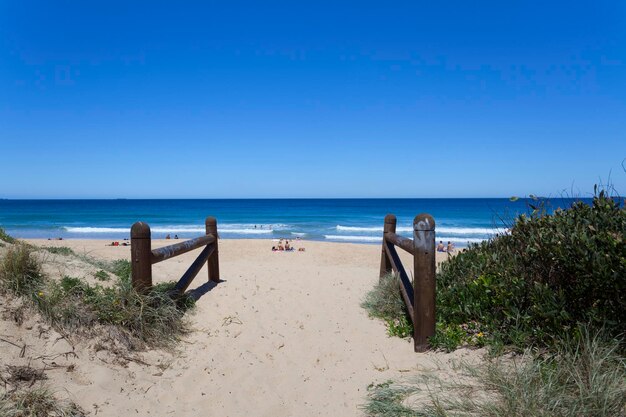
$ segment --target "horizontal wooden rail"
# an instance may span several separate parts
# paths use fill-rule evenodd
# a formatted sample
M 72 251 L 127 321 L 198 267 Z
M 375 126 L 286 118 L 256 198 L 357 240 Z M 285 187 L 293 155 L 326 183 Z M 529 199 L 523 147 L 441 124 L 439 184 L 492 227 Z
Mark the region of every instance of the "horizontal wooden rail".
M 414 247 L 413 240 L 403 237 L 392 232 L 384 233 L 384 238 L 389 242 L 401 248 L 407 252 L 413 255 L 414 253 Z
M 409 239 L 396 234 L 397 218 L 390 214 L 385 217 L 381 257 L 380 278 L 389 273 L 395 273 L 399 278 L 400 291 L 412 321 L 414 330 L 414 350 L 419 353 L 428 349 L 428 338 L 435 334 L 435 223 L 433 217 L 427 214 L 421 214 L 415 217 L 413 224 L 413 239 Z M 394 246 L 400 247 L 413 256 L 414 280 L 412 285 Z
M 205 246 L 200 254 L 183 275 L 175 287 L 175 292 L 180 293 L 184 292 L 206 262 L 208 266 L 209 281 L 220 282 L 219 267 L 217 221 L 212 217 L 207 217 L 205 221 L 206 235 L 153 250 L 151 248 L 151 233 L 149 225 L 143 222 L 136 222 L 131 229 L 131 274 L 133 287 L 141 292 L 152 288 L 152 265 L 162 261 L 185 253 L 198 248 Z
M 216 238 L 212 235 L 207 235 L 184 241 L 171 245 L 151 250 L 151 263 L 154 264 L 190 251 L 215 242 Z

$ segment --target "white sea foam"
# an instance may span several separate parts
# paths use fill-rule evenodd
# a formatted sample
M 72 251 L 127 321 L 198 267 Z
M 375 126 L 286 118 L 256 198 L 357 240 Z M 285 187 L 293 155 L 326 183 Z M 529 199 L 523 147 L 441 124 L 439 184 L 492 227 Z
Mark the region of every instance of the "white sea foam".
M 440 233 L 471 235 L 493 235 L 497 233 L 501 233 L 506 232 L 506 229 L 471 227 L 447 227 L 444 226 L 440 227 L 436 227 L 436 231 Z M 365 227 L 347 226 L 337 225 L 335 229 L 339 231 L 364 232 L 382 232 L 384 227 Z M 398 226 L 395 231 L 399 233 L 406 232 L 413 232 L 413 227 Z
M 289 225 L 280 224 L 272 225 L 271 230 L 269 225 L 256 225 L 257 228 L 250 224 L 226 224 L 222 225 L 218 223 L 218 231 L 227 234 L 269 234 L 276 230 L 284 230 L 289 228 Z M 66 226 L 62 228 L 70 233 L 90 234 L 109 233 L 130 233 L 130 227 L 126 228 L 112 227 L 74 227 Z M 169 225 L 165 226 L 157 226 L 151 227 L 151 232 L 162 233 L 205 233 L 205 227 L 194 225 Z
M 489 228 L 478 228 L 456 227 L 436 227 L 436 232 L 442 233 L 459 234 L 466 234 L 493 235 L 499 233 L 505 232 L 505 229 Z
M 71 233 L 86 233 L 84 234 L 91 233 L 130 233 L 130 228 L 122 228 L 100 227 L 63 227 L 64 230 Z
M 218 231 L 219 233 L 230 234 L 270 234 L 274 231 L 273 230 L 267 229 L 223 229 L 218 226 Z
M 379 226 L 371 227 L 365 227 L 347 226 L 337 225 L 336 230 L 340 231 L 363 232 L 383 232 L 383 226 L 377 227 Z M 409 232 L 413 230 L 411 227 L 403 227 L 401 226 L 396 228 L 396 232 Z
M 324 235 L 325 239 L 332 240 L 356 241 L 371 242 L 377 242 L 381 241 L 382 237 L 364 236 L 358 236 L 338 235 Z
M 276 230 L 283 230 L 288 229 L 292 226 L 285 224 L 264 224 L 256 223 L 258 224 L 248 223 L 224 223 L 220 224 L 218 220 L 218 227 L 224 229 L 251 229 L 255 230 L 259 229 Z
M 291 232 L 292 235 L 298 236 L 303 237 L 301 236 L 306 236 L 307 234 L 308 233 L 300 232 Z
M 442 241 L 446 243 L 449 241 L 456 243 L 478 243 L 486 240 L 488 239 L 478 238 L 458 237 L 438 236 L 437 234 L 436 239 L 438 241 Z

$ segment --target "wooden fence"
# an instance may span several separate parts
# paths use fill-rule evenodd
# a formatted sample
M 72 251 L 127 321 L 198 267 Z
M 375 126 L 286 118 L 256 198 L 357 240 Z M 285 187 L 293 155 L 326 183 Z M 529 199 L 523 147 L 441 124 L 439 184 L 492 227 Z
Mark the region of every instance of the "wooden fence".
M 400 289 L 414 327 L 414 348 L 416 352 L 422 352 L 428 349 L 428 338 L 435 334 L 435 227 L 435 222 L 432 216 L 425 214 L 421 214 L 415 217 L 413 224 L 413 239 L 409 239 L 396 234 L 397 218 L 389 213 L 385 218 L 382 247 L 380 277 L 390 273 L 396 273 L 400 279 Z M 412 285 L 395 248 L 397 246 L 413 255 L 414 277 Z
M 135 289 L 144 291 L 152 287 L 152 265 L 165 260 L 182 254 L 203 246 L 206 246 L 187 270 L 175 286 L 175 292 L 181 293 L 185 291 L 206 262 L 208 266 L 208 281 L 219 282 L 219 270 L 217 222 L 214 217 L 207 217 L 205 221 L 206 232 L 204 236 L 156 249 L 151 249 L 151 233 L 149 225 L 143 222 L 135 222 L 131 229 L 131 248 L 132 284 Z

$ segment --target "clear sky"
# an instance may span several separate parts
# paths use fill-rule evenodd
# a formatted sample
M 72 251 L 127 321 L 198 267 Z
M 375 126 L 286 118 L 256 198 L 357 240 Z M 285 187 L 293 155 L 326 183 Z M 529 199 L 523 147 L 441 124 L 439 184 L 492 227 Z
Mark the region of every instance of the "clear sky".
M 611 174 L 618 191 L 626 194 L 626 174 L 620 165 L 626 156 L 626 1 L 439 1 L 315 2 L 56 1 L 0 0 L 0 198 L 89 198 L 368 197 L 504 197 L 531 194 L 554 195 L 566 189 L 585 194 Z

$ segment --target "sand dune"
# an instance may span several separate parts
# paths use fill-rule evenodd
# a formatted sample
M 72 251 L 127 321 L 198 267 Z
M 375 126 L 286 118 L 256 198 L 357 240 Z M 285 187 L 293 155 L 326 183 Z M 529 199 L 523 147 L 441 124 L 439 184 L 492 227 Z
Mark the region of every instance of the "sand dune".
M 452 354 L 437 353 L 415 354 L 410 341 L 387 337 L 384 323 L 369 318 L 359 303 L 377 279 L 380 257 L 380 246 L 305 241 L 295 245 L 306 247 L 306 252 L 271 253 L 272 242 L 267 240 L 221 240 L 220 245 L 220 263 L 222 282 L 202 295 L 191 318 L 194 330 L 174 353 L 155 351 L 141 353 L 141 360 L 149 365 L 134 362 L 120 363 L 105 352 L 96 352 L 89 340 L 80 342 L 73 347 L 53 330 L 30 319 L 20 327 L 9 320 L 2 320 L 0 333 L 19 345 L 25 343 L 30 346 L 22 359 L 18 348 L 8 344 L 0 344 L 3 361 L 31 361 L 38 356 L 74 351 L 78 355 L 60 355 L 53 360 L 58 367 L 48 372 L 51 386 L 97 416 L 137 415 L 218 416 L 359 416 L 368 385 L 416 372 L 448 373 L 451 358 L 479 356 L 479 352 L 462 349 Z M 102 240 L 73 240 L 55 241 L 31 240 L 35 244 L 49 246 L 69 246 L 76 252 L 109 259 L 129 258 L 129 247 L 110 247 Z M 199 252 L 194 251 L 154 266 L 154 282 L 178 279 Z M 56 274 L 90 275 L 94 272 L 56 262 Z M 206 266 L 189 288 L 206 289 L 207 274 Z M 172 241 L 154 241 L 155 248 Z M 410 257 L 405 255 L 406 266 L 411 266 Z

